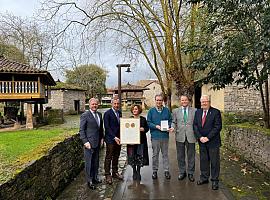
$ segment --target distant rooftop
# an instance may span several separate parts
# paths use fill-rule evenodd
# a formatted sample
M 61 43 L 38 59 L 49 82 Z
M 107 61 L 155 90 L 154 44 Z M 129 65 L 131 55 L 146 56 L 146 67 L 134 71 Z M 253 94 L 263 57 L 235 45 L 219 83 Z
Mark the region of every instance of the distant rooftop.
M 154 82 L 159 83 L 157 79 L 148 79 L 144 80 L 140 80 L 135 84 L 142 87 L 146 87 L 152 83 Z
M 51 87 L 52 90 L 60 90 L 58 89 L 67 90 L 76 90 L 81 91 L 85 91 L 87 90 L 83 88 L 75 85 L 62 82 L 58 81 L 56 82 L 56 86 Z
M 149 89 L 141 86 L 135 85 L 133 85 L 129 83 L 125 84 L 127 85 L 121 85 L 121 90 L 129 90 L 138 91 L 147 90 Z M 118 91 L 118 87 L 116 87 L 112 90 L 117 91 Z

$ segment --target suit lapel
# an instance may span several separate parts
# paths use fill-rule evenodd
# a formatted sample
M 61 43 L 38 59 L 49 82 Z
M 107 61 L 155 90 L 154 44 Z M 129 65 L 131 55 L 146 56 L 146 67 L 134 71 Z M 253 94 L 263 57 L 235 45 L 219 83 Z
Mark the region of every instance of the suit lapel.
M 116 114 L 112 108 L 111 107 L 111 112 L 115 119 L 118 123 L 119 125 L 120 121 L 118 121 Z M 119 117 L 120 117 L 120 113 L 118 112 Z
M 210 107 L 207 113 L 206 119 L 205 122 L 206 124 L 208 120 L 209 122 L 209 118 L 211 118 L 212 111 L 211 107 Z
M 182 106 L 179 110 L 179 119 L 182 124 L 183 119 L 183 115 Z
M 203 110 L 201 108 L 199 111 L 199 123 L 202 127 L 202 120 Z
M 94 116 L 93 116 L 92 112 L 89 110 L 89 115 L 88 115 L 90 119 L 92 118 L 95 121 L 97 126 L 98 126 L 98 124 Z M 97 112 L 98 115 L 100 114 Z M 100 116 L 99 117 L 100 117 Z M 100 119 L 101 119 L 101 118 Z
M 192 114 L 191 111 L 192 110 L 191 107 L 188 106 L 188 115 L 187 122 L 191 121 Z

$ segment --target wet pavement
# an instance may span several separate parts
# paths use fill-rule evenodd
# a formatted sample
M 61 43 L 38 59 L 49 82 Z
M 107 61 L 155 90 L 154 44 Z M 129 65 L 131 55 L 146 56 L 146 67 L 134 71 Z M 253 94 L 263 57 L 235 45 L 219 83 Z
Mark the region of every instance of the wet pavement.
M 211 188 L 211 183 L 199 186 L 195 183 L 199 178 L 199 165 L 198 156 L 196 156 L 196 161 L 195 182 L 190 182 L 187 178 L 181 181 L 178 180 L 178 171 L 175 146 L 174 136 L 171 135 L 169 147 L 170 165 L 170 170 L 172 177 L 170 180 L 165 179 L 162 164 L 162 160 L 160 157 L 160 165 L 158 173 L 158 179 L 153 181 L 151 177 L 152 173 L 151 165 L 141 168 L 142 180 L 140 181 L 133 181 L 132 176 L 132 168 L 125 165 L 126 159 L 126 147 L 123 145 L 120 160 L 120 169 L 123 170 L 124 177 L 124 181 L 116 181 L 111 185 L 105 185 L 103 166 L 104 158 L 103 154 L 101 156 L 100 178 L 104 180 L 94 191 L 89 189 L 85 181 L 84 171 L 82 171 L 78 177 L 67 187 L 57 199 L 62 200 L 70 199 L 73 200 L 78 200 L 103 199 L 107 200 L 111 199 L 118 200 L 153 199 L 166 200 L 168 199 L 189 200 L 219 200 L 232 199 L 230 194 L 221 182 L 220 185 L 220 189 L 214 192 Z M 150 165 L 151 161 L 152 149 L 150 140 L 148 140 L 149 144 L 149 149 Z
M 169 147 L 170 167 L 170 172 L 172 176 L 170 180 L 167 180 L 164 175 L 161 156 L 160 161 L 158 175 L 158 180 L 152 180 L 152 170 L 151 166 L 144 167 L 141 171 L 142 177 L 142 181 L 133 181 L 132 176 L 132 168 L 128 165 L 124 174 L 125 180 L 121 183 L 119 183 L 113 196 L 113 199 L 118 200 L 153 199 L 165 200 L 169 199 L 186 200 L 220 200 L 231 199 L 230 195 L 225 187 L 220 182 L 220 189 L 214 192 L 211 188 L 211 183 L 206 185 L 202 185 L 198 186 L 196 182 L 199 178 L 199 158 L 197 154 L 196 161 L 195 182 L 190 182 L 187 178 L 181 181 L 178 180 L 178 169 L 176 157 L 176 153 L 174 136 L 171 134 Z M 151 161 L 152 150 L 151 143 L 149 143 L 150 165 Z
M 104 169 L 103 165 L 104 163 L 104 158 L 105 148 L 102 148 L 100 158 L 100 169 L 99 174 L 102 181 L 102 183 L 98 185 L 96 190 L 92 190 L 88 188 L 85 178 L 85 176 L 84 169 L 71 184 L 58 196 L 57 200 L 108 200 L 112 199 L 112 197 L 117 186 L 119 182 L 118 180 L 114 180 L 112 185 L 109 185 L 105 184 Z M 126 161 L 126 149 L 123 145 L 119 160 L 119 172 L 122 172 L 126 165 L 125 163 Z

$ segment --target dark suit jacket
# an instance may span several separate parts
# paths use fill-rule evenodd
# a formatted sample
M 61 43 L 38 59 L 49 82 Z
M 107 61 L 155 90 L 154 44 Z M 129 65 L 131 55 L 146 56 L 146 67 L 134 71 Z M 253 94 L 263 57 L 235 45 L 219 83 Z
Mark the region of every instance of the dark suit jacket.
M 210 107 L 208 111 L 205 123 L 203 127 L 202 126 L 202 119 L 203 111 L 202 109 L 198 109 L 195 114 L 194 122 L 193 126 L 195 135 L 198 139 L 201 137 L 206 137 L 210 140 L 208 142 L 203 144 L 199 140 L 199 145 L 205 145 L 209 147 L 209 148 L 220 147 L 221 145 L 220 130 L 221 132 L 222 126 L 221 114 L 218 109 L 211 107 Z
M 102 139 L 104 134 L 103 131 L 103 125 L 102 114 L 99 112 L 96 113 L 99 115 L 100 121 L 100 125 L 99 127 L 93 115 L 90 111 L 87 111 L 83 113 L 80 118 L 80 128 L 79 135 L 80 133 L 80 138 L 83 142 L 83 144 L 87 142 L 89 142 L 90 143 L 92 148 L 95 148 L 99 146 L 100 144 L 101 139 Z
M 114 138 L 116 137 L 120 138 L 120 123 L 119 123 L 117 118 L 112 108 L 111 108 L 105 112 L 104 115 L 104 119 L 105 137 L 105 142 L 109 144 L 113 144 L 115 142 Z M 119 110 L 118 112 L 120 118 L 122 115 L 122 114 Z

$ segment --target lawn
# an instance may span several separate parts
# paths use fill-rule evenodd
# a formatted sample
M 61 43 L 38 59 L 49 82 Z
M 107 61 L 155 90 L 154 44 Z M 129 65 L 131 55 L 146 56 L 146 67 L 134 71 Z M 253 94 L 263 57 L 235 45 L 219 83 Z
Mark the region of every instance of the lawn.
M 65 138 L 75 134 L 78 132 L 78 128 L 71 128 L 55 127 L 52 129 L 45 130 L 47 129 L 26 130 L 10 132 L 1 132 L 0 135 L 0 184 L 4 182 L 13 176 L 26 166 L 30 162 L 35 160 L 41 157 L 48 152 L 49 148 L 50 149 Z

